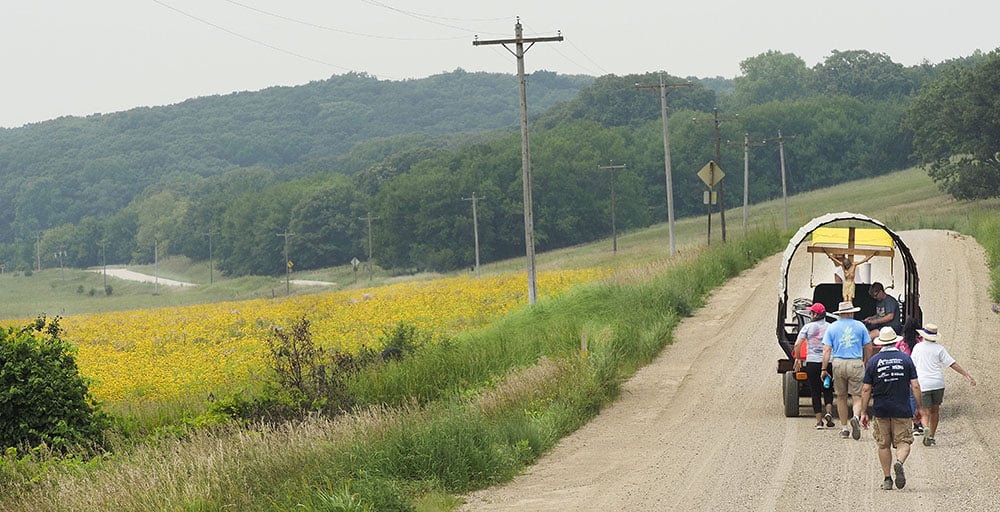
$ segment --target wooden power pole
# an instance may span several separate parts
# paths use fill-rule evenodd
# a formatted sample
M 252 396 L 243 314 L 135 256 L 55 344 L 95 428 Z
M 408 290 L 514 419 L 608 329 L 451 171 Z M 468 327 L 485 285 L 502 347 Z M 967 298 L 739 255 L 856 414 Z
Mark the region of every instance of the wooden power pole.
M 511 39 L 486 40 L 480 41 L 477 36 L 473 42 L 474 46 L 500 44 L 515 56 L 517 63 L 517 71 L 519 84 L 522 144 L 522 179 L 523 183 L 525 238 L 528 273 L 528 299 L 530 305 L 535 305 L 537 298 L 537 294 L 533 224 L 533 215 L 530 158 L 528 134 L 526 88 L 524 65 L 524 53 L 537 42 L 563 41 L 562 35 L 546 37 L 524 38 L 521 25 L 518 16 L 515 26 L 515 37 Z M 508 45 L 515 45 L 512 51 Z M 527 42 L 529 47 L 524 47 Z
M 477 205 L 478 201 L 484 199 L 483 197 L 477 197 L 474 191 L 471 198 L 461 198 L 464 200 L 471 201 L 472 205 L 474 229 L 475 259 L 475 271 L 476 277 L 480 277 L 480 255 L 479 246 L 478 223 Z
M 613 161 L 609 161 L 609 165 L 605 166 L 598 166 L 598 170 L 609 170 L 611 174 L 610 181 L 610 203 L 613 245 L 613 253 L 617 252 L 616 214 L 615 193 L 615 171 L 626 168 L 626 164 L 615 165 Z
M 689 87 L 693 86 L 692 82 L 673 84 L 665 84 L 661 75 L 659 85 L 641 85 L 636 82 L 635 87 L 638 89 L 659 89 L 660 93 L 661 111 L 664 153 L 665 166 L 666 188 L 667 211 L 670 254 L 672 257 L 676 252 L 676 247 L 674 229 L 674 219 L 672 174 L 669 139 L 667 104 L 667 97 L 668 93 L 671 88 Z

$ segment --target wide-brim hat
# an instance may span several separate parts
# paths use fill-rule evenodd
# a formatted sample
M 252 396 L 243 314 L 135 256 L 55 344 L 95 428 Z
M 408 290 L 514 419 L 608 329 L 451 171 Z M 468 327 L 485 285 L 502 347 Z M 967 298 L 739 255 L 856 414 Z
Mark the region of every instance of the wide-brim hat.
M 939 336 L 938 331 L 938 327 L 934 324 L 925 324 L 922 329 L 916 329 L 923 339 L 933 341 L 937 341 Z
M 844 301 L 839 303 L 838 310 L 832 313 L 839 315 L 839 314 L 852 313 L 860 311 L 861 307 L 857 307 L 850 301 Z
M 879 335 L 871 341 L 876 345 L 882 346 L 887 345 L 894 344 L 900 340 L 901 338 L 890 325 L 880 328 Z

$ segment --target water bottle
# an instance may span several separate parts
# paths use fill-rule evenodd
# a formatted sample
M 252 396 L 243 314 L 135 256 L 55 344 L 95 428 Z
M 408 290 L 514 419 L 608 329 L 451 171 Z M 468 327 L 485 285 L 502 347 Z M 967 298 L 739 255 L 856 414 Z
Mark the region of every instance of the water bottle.
M 824 378 L 823 383 L 823 387 L 826 388 L 830 388 L 831 386 L 831 379 L 829 375 L 828 375 Z

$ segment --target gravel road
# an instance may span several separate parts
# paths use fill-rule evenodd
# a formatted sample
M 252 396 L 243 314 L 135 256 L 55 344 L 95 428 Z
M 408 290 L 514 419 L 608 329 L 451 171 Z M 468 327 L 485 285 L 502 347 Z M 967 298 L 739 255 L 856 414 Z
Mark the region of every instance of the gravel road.
M 125 280 L 152 283 L 168 286 L 177 287 L 194 286 L 194 284 L 190 283 L 167 279 L 151 275 L 136 272 L 122 268 L 106 268 L 107 276 L 110 276 Z M 92 271 L 100 273 L 104 272 L 104 269 L 91 269 Z
M 559 511 L 774 510 L 857 510 L 872 511 L 995 510 L 1000 502 L 1000 425 L 995 424 L 1000 388 L 994 381 L 1000 315 L 991 312 L 988 271 L 983 250 L 973 239 L 949 231 L 923 230 L 899 233 L 917 261 L 924 318 L 942 328 L 942 344 L 980 383 L 972 388 L 957 373 L 947 369 L 945 400 L 935 448 L 916 444 L 906 465 L 908 482 L 904 490 L 880 491 L 882 477 L 870 431 L 864 431 L 860 441 L 840 439 L 838 428 L 816 431 L 807 398 L 797 419 L 784 417 L 776 361 L 783 355 L 774 337 L 780 255 L 772 256 L 713 293 L 707 305 L 679 325 L 674 343 L 626 383 L 622 397 L 509 484 L 469 494 L 461 511 Z M 810 257 L 800 248 L 790 270 L 790 298 L 809 296 Z M 888 284 L 893 280 L 886 258 L 873 261 L 872 277 Z M 815 280 L 832 280 L 832 265 L 816 258 Z M 902 264 L 897 256 L 894 273 L 897 296 L 902 291 Z

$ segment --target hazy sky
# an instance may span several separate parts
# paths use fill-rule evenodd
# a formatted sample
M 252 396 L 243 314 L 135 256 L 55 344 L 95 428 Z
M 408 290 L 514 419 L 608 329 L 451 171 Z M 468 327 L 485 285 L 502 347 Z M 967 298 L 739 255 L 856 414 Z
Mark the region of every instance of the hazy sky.
M 770 50 L 795 53 L 811 67 L 836 50 L 865 50 L 884 53 L 900 64 L 934 63 L 1000 47 L 1000 2 L 993 0 L 931 2 L 924 0 L 844 0 L 837 2 L 758 0 L 675 1 L 671 0 L 511 0 L 492 2 L 464 0 L 2 0 L 0 7 L 0 53 L 3 63 L 0 81 L 0 127 L 12 127 L 62 116 L 113 112 L 143 106 L 172 104 L 192 97 L 301 84 L 356 70 L 387 80 L 418 78 L 461 68 L 468 71 L 516 72 L 515 58 L 501 46 L 472 46 L 475 34 L 483 40 L 513 38 L 515 18 L 520 16 L 526 37 L 564 35 L 565 41 L 538 43 L 525 54 L 526 72 L 545 69 L 563 74 L 616 75 L 662 70 L 679 77 L 738 76 L 740 61 Z

